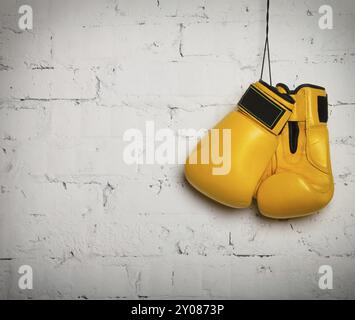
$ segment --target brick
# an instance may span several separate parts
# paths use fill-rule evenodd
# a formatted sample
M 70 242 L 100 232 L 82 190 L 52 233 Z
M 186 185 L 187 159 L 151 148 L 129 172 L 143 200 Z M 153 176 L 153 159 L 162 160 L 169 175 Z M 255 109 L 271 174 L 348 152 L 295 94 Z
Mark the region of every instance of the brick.
M 8 71 L 0 89 L 0 99 L 26 99 L 41 100 L 76 99 L 94 99 L 96 96 L 96 89 L 97 81 L 89 71 L 85 70 L 79 71 L 65 70 L 34 70 L 33 71 L 25 70 L 21 71 L 20 74 L 15 71 Z

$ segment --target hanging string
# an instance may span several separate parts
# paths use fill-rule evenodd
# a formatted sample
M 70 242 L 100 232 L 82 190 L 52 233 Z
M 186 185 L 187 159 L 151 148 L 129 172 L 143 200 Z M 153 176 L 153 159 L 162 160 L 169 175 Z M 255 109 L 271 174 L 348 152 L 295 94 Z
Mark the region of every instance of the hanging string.
M 265 43 L 264 47 L 262 63 L 260 79 L 262 80 L 263 75 L 266 52 L 267 52 L 268 63 L 269 73 L 269 77 L 270 85 L 272 85 L 271 68 L 270 54 L 269 43 L 268 35 L 269 31 L 269 0 L 267 0 L 266 25 L 266 30 Z

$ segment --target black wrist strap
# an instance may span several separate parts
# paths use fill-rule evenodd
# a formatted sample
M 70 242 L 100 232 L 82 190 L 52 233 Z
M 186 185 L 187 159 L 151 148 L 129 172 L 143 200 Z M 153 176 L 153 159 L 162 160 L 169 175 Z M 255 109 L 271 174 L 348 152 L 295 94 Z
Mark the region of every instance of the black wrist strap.
M 254 118 L 260 122 L 266 127 L 271 130 L 275 127 L 287 110 L 287 107 L 275 102 L 263 92 L 252 85 L 251 85 L 242 97 L 238 104 L 242 109 Z

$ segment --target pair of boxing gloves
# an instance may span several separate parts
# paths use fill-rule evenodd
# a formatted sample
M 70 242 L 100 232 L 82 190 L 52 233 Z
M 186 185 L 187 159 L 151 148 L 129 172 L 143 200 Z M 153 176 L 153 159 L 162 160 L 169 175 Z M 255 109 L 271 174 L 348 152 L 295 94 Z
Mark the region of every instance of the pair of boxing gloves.
M 279 84 L 274 87 L 260 80 L 249 87 L 240 100 L 236 109 L 231 112 L 203 137 L 188 158 L 185 167 L 185 175 L 190 184 L 205 195 L 225 205 L 236 208 L 245 208 L 250 206 L 252 199 L 256 198 L 259 210 L 262 215 L 272 218 L 281 219 L 300 217 L 316 212 L 328 204 L 333 196 L 334 188 L 330 157 L 327 123 L 328 117 L 328 106 L 326 90 L 322 87 L 308 84 L 301 85 L 291 92 L 285 84 Z M 230 163 L 226 170 L 216 170 L 216 159 L 229 159 Z M 226 153 L 221 157 L 221 152 Z

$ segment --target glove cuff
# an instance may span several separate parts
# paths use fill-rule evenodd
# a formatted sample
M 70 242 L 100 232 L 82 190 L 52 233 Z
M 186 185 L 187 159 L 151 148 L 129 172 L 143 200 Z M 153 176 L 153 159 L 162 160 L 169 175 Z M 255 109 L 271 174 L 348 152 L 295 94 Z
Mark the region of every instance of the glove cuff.
M 292 97 L 287 94 L 278 93 L 277 89 L 268 85 L 264 81 L 259 81 L 249 86 L 249 87 L 242 97 L 238 104 L 241 110 L 243 111 L 251 117 L 266 129 L 276 135 L 278 135 L 281 131 L 290 117 L 294 106 L 294 101 Z

